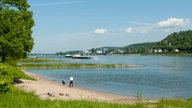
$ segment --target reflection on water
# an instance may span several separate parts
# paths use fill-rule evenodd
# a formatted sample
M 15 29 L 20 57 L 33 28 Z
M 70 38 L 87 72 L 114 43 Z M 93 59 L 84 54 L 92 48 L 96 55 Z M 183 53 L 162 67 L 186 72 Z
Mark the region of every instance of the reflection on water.
M 26 70 L 43 76 L 55 81 L 61 82 L 61 80 L 65 80 L 69 84 L 69 77 L 73 74 L 75 80 L 74 85 L 77 87 L 93 90 L 109 93 L 124 95 L 132 96 L 136 96 L 138 91 L 141 91 L 142 97 L 151 98 L 160 98 L 164 97 L 173 98 L 179 98 L 177 97 L 187 98 L 192 96 L 192 77 L 191 79 L 192 74 L 191 70 L 192 62 L 192 57 L 182 57 L 160 56 L 99 56 L 94 59 L 77 61 L 77 63 L 117 63 L 135 64 L 140 65 L 144 65 L 143 67 L 133 68 L 115 68 L 101 69 L 103 68 L 95 69 L 50 69 L 46 70 L 36 69 L 32 69 Z M 55 56 L 49 57 L 51 56 L 46 56 L 47 58 L 60 59 L 66 59 L 66 58 Z

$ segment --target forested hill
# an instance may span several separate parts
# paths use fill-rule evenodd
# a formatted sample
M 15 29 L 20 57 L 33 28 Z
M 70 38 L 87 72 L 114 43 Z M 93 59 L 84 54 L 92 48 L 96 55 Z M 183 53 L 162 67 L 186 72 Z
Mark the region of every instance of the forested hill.
M 192 30 L 187 30 L 189 31 L 185 31 L 175 32 L 169 35 L 164 39 L 158 42 L 150 42 L 146 43 L 134 44 L 127 46 L 123 47 L 126 49 L 135 49 L 140 52 L 143 52 L 150 49 L 160 49 L 168 51 L 172 51 L 176 49 L 178 49 L 180 51 L 192 52 Z
M 182 51 L 188 50 L 192 50 L 192 30 L 187 30 L 189 31 L 181 31 L 177 33 L 176 32 L 169 35 L 164 39 L 157 44 L 161 46 L 161 47 L 165 47 L 176 48 Z

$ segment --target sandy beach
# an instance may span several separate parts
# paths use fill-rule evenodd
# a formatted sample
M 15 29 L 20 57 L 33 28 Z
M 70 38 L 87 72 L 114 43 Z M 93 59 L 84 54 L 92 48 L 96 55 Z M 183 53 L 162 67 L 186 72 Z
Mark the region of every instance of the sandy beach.
M 137 102 L 139 101 L 138 100 L 136 97 L 124 96 L 117 95 L 104 93 L 87 90 L 74 87 L 72 88 L 57 82 L 51 81 L 45 78 L 44 78 L 32 73 L 24 71 L 26 74 L 36 79 L 35 81 L 30 80 L 26 80 L 22 79 L 20 80 L 24 83 L 15 84 L 16 86 L 21 88 L 28 92 L 30 92 L 32 91 L 42 99 L 50 99 L 55 100 L 53 99 L 68 100 L 84 100 L 101 101 L 117 103 L 127 103 L 132 104 Z M 159 100 L 151 99 L 141 99 L 143 100 L 139 100 L 141 102 L 155 102 Z

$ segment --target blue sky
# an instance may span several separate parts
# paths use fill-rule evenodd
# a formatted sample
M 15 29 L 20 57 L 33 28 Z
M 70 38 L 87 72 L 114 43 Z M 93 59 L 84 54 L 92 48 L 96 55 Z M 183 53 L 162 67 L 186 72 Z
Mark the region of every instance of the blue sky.
M 35 43 L 32 53 L 53 53 L 63 51 L 80 50 L 84 50 L 106 46 L 116 46 L 121 47 L 132 44 L 136 43 L 151 42 L 159 41 L 166 37 L 169 34 L 173 32 L 178 32 L 184 30 L 192 29 L 192 23 L 191 25 L 192 16 L 191 12 L 192 8 L 191 3 L 192 5 L 192 0 L 27 0 L 31 6 L 30 10 L 32 10 L 34 14 L 35 25 L 33 28 L 33 36 Z

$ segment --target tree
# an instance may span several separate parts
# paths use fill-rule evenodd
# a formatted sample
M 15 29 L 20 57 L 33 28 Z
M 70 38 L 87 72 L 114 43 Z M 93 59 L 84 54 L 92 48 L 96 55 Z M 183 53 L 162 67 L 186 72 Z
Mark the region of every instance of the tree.
M 91 53 L 95 54 L 96 53 L 96 49 L 94 48 L 92 48 L 91 51 Z
M 0 0 L 0 53 L 1 61 L 4 62 L 9 62 L 7 63 L 13 62 L 13 63 L 18 59 L 26 56 L 28 52 L 29 53 L 30 53 L 33 47 L 34 43 L 34 41 L 32 37 L 32 28 L 34 25 L 34 21 L 32 17 L 33 15 L 32 11 L 30 11 L 27 9 L 31 6 L 27 3 L 27 0 Z

